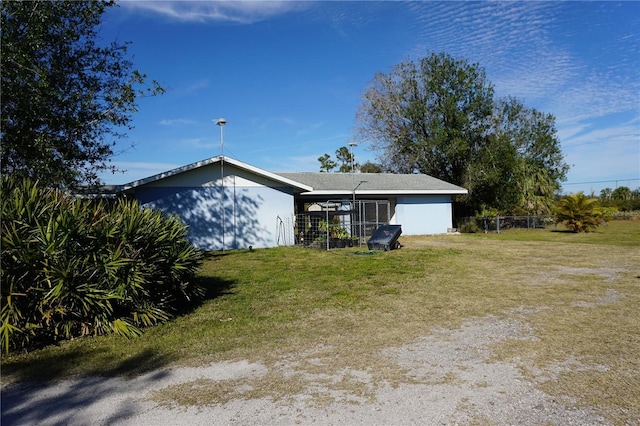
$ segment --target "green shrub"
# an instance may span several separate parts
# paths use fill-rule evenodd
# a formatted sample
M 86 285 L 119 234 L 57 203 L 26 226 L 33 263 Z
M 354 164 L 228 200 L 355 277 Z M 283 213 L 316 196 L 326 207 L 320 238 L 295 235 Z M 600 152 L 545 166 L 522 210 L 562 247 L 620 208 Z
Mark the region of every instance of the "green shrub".
M 617 212 L 616 212 L 614 220 L 630 220 L 635 221 L 640 220 L 640 211 L 619 211 Z
M 458 230 L 462 233 L 477 233 L 479 230 L 479 228 L 475 220 L 475 219 L 472 218 L 460 224 Z
M 601 207 L 602 218 L 605 222 L 609 222 L 616 219 L 617 216 L 619 212 L 618 208 L 614 207 Z
M 337 239 L 344 239 L 349 238 L 349 233 L 340 223 L 340 219 L 332 218 L 328 224 L 326 220 L 321 220 L 318 225 L 318 230 L 326 234 L 328 229 L 330 238 Z
M 558 203 L 556 207 L 556 223 L 563 223 L 566 227 L 574 232 L 587 232 L 595 230 L 603 221 L 601 208 L 596 198 L 590 198 L 580 192 L 576 194 L 571 194 L 562 198 Z
M 41 188 L 34 182 L 3 177 L 0 183 L 2 199 L 1 225 L 2 229 L 1 301 L 0 332 L 3 350 L 37 347 L 57 341 L 81 336 L 114 333 L 130 337 L 141 334 L 141 328 L 168 320 L 203 291 L 191 282 L 202 262 L 202 254 L 188 242 L 186 227 L 179 219 L 150 209 L 142 209 L 137 202 L 122 199 L 113 202 L 81 200 L 55 190 Z

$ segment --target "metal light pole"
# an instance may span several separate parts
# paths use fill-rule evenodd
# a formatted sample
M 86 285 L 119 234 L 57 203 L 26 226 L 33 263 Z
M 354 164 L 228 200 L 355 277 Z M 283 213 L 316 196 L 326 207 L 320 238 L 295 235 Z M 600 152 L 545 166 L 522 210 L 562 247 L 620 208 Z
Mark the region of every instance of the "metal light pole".
M 354 142 L 351 142 L 348 144 L 350 148 L 351 169 L 351 172 L 354 173 L 355 171 L 355 161 L 353 153 L 353 148 L 354 146 L 358 146 L 358 144 Z
M 223 118 L 219 118 L 216 123 L 220 128 L 221 152 L 221 209 L 222 231 L 222 251 L 226 250 L 225 249 L 225 235 L 226 231 L 225 220 L 225 199 L 224 176 L 224 144 L 223 131 L 226 120 Z
M 355 208 L 356 196 L 356 191 L 362 184 L 368 182 L 364 180 L 361 180 L 354 188 L 352 192 L 353 196 L 353 200 L 354 206 Z
M 360 181 L 357 186 L 354 187 L 353 192 L 353 207 L 351 217 L 352 215 L 352 222 L 355 222 L 356 197 L 356 190 L 364 183 L 368 181 Z M 353 236 L 353 230 L 358 229 L 358 237 L 359 245 L 361 245 L 361 238 L 362 236 L 359 228 L 361 227 L 361 219 L 359 216 L 358 227 L 357 229 L 355 225 L 352 225 L 352 238 Z M 360 212 L 360 209 L 358 205 L 358 212 Z
M 351 210 L 350 219 L 351 224 L 352 224 L 351 228 L 352 228 L 351 234 L 352 238 L 356 228 L 354 225 L 355 221 L 356 199 L 355 191 L 360 184 L 353 189 L 353 202 Z M 353 180 L 353 184 L 355 185 L 355 172 L 354 168 L 355 164 L 353 152 L 353 147 L 358 145 L 356 142 L 349 142 L 348 144 L 350 148 L 350 152 L 351 172 Z

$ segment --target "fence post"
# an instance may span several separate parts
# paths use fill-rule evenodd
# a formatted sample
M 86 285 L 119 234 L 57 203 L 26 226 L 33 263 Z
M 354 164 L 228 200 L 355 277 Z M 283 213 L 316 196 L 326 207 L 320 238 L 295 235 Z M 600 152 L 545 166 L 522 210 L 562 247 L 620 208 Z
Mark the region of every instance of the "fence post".
M 500 231 L 500 216 L 498 215 L 496 216 L 497 224 L 497 232 L 499 235 Z

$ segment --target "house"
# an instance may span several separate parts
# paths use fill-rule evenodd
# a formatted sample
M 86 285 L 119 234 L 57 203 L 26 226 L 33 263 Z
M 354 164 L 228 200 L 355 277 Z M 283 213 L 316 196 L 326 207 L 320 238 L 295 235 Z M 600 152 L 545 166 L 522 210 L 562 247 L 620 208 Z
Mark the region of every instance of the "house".
M 452 226 L 452 196 L 467 193 L 465 189 L 426 175 L 367 174 L 363 173 L 344 174 L 336 173 L 273 173 L 225 156 L 217 156 L 113 188 L 113 192 L 137 199 L 142 205 L 163 210 L 181 217 L 189 226 L 189 238 L 196 246 L 206 250 L 273 247 L 279 245 L 291 245 L 296 243 L 294 214 L 308 211 L 315 205 L 324 210 L 330 201 L 339 210 L 350 211 L 356 203 L 384 203 L 389 213 L 384 222 L 402 225 L 403 235 L 438 234 L 447 232 Z
M 371 201 L 376 200 L 388 201 L 390 207 L 389 224 L 401 224 L 403 235 L 445 234 L 452 226 L 452 196 L 467 194 L 467 190 L 427 175 L 419 174 L 359 173 L 308 173 L 279 173 L 279 175 L 311 187 L 311 191 L 303 192 L 297 195 L 298 211 L 303 211 L 301 203 L 320 202 L 328 200 L 351 200 L 355 198 Z

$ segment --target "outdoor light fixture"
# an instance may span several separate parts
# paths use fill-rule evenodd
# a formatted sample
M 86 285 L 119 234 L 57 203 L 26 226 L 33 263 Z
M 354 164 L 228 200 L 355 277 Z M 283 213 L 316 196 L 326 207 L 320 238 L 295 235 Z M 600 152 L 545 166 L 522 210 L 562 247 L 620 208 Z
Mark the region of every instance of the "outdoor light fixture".
M 223 132 L 223 128 L 225 125 L 227 121 L 223 118 L 219 118 L 219 119 L 213 121 L 220 127 L 221 137 L 220 135 L 221 141 L 221 150 L 223 156 L 224 154 L 224 145 Z
M 356 196 L 356 191 L 363 183 L 367 183 L 369 181 L 363 180 L 361 180 L 354 188 L 352 191 L 353 195 L 353 200 L 355 206 Z

